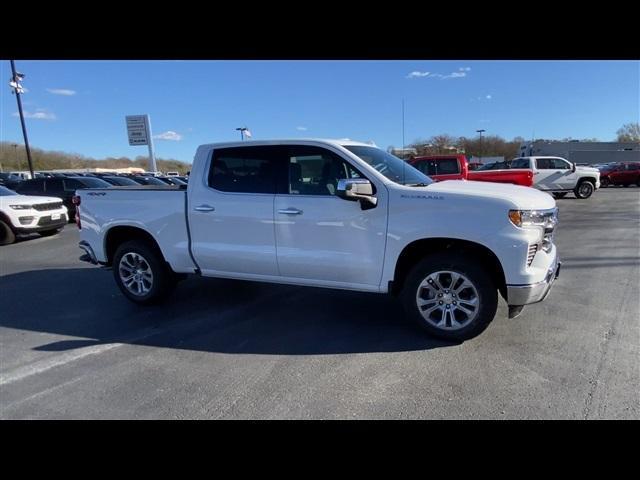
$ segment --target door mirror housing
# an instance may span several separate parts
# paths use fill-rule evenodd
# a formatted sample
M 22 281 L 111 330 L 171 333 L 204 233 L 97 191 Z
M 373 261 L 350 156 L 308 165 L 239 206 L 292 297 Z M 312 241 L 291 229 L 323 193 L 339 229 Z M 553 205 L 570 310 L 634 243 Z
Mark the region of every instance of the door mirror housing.
M 365 179 L 339 179 L 336 191 L 336 195 L 342 199 L 354 201 L 360 201 L 363 208 L 366 203 L 372 206 L 377 206 L 377 199 L 373 194 L 373 187 L 369 180 Z
M 572 162 L 571 165 L 571 170 L 574 174 L 576 171 L 576 164 Z

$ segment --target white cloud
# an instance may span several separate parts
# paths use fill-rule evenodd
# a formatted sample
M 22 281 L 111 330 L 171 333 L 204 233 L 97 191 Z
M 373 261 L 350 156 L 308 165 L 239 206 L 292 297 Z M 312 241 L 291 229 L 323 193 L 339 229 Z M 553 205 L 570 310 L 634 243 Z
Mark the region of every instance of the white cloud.
M 298 126 L 295 128 L 299 131 L 306 131 L 308 130 L 307 127 L 302 126 Z
M 492 95 L 488 94 L 484 97 L 488 100 L 491 100 L 492 99 Z
M 68 96 L 72 96 L 76 94 L 76 90 L 66 89 L 53 89 L 47 88 L 46 90 L 50 93 L 57 95 Z
M 409 73 L 406 78 L 415 78 L 426 77 L 430 75 L 430 72 L 426 72 L 414 71 L 410 73 Z
M 167 131 L 157 135 L 152 136 L 155 139 L 177 141 L 178 141 L 182 140 L 183 136 L 180 134 L 176 132 L 172 131 Z
M 24 117 L 29 119 L 48 120 L 56 120 L 56 115 L 43 109 L 37 109 L 36 112 L 31 112 L 24 110 Z M 14 111 L 13 116 L 15 117 L 19 117 L 19 113 Z
M 445 79 L 458 78 L 462 78 L 467 76 L 467 73 L 472 69 L 469 67 L 459 67 L 458 71 L 452 72 L 448 75 L 437 73 L 414 71 L 408 74 L 405 78 L 419 78 L 424 77 Z

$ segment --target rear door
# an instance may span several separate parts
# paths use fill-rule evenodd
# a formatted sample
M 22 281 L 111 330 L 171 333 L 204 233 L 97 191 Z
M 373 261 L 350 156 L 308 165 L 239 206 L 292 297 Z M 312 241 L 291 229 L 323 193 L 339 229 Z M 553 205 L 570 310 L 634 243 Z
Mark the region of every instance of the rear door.
M 276 177 L 278 168 L 282 168 L 283 157 L 280 146 L 253 146 L 215 149 L 207 163 L 207 173 L 200 178 L 191 181 L 188 211 L 192 243 L 192 251 L 196 261 L 205 274 L 252 276 L 278 276 L 276 256 L 273 209 L 276 189 Z
M 535 177 L 534 181 L 536 187 L 542 190 L 558 190 L 571 189 L 576 184 L 568 185 L 567 180 L 567 173 L 572 174 L 568 162 L 555 162 L 560 159 L 550 158 L 534 158 L 536 169 L 534 172 Z
M 376 192 L 378 203 L 374 208 L 363 210 L 359 202 L 343 200 L 335 195 L 338 180 L 346 178 L 366 178 L 348 160 L 334 152 L 322 147 L 312 146 L 288 146 L 286 156 L 288 176 L 283 193 L 278 193 L 275 198 L 275 226 L 278 264 L 281 276 L 308 280 L 316 284 L 357 284 L 366 289 L 379 286 L 382 273 L 386 235 L 387 200 L 385 187 L 380 184 Z

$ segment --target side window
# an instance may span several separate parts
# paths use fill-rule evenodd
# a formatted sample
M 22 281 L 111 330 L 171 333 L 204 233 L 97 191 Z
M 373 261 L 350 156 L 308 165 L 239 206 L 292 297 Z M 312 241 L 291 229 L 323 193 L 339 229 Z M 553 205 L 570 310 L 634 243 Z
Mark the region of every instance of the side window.
M 363 178 L 363 175 L 347 162 L 337 155 L 323 148 L 311 146 L 290 146 L 288 150 L 288 159 L 289 182 L 288 193 L 303 195 L 335 195 L 339 179 L 356 178 Z
M 53 178 L 55 179 L 47 179 L 46 182 L 46 191 L 52 193 L 61 193 L 63 190 L 63 184 L 61 179 L 57 179 Z
M 80 181 L 73 179 L 64 179 L 64 190 L 67 191 L 74 191 L 78 189 L 82 189 L 84 186 Z
M 511 163 L 511 167 L 509 168 L 516 169 L 524 169 L 529 168 L 530 164 L 528 159 L 516 159 Z
M 426 175 L 430 176 L 435 175 L 437 174 L 435 166 L 435 163 L 431 160 L 422 160 L 424 161 L 420 161 L 413 165 L 418 170 Z
M 534 161 L 536 161 L 536 165 L 537 169 L 553 169 L 554 167 L 554 163 L 553 165 L 552 159 L 546 158 L 538 158 Z
M 437 168 L 437 174 L 456 174 L 461 172 L 458 165 L 458 160 L 454 158 L 441 158 L 436 162 Z
M 213 156 L 209 172 L 208 183 L 210 187 L 225 192 L 248 193 L 260 193 L 275 194 L 277 173 L 279 169 L 279 165 L 283 160 L 281 155 L 282 147 L 276 146 L 237 147 L 218 149 L 213 152 Z
M 558 169 L 562 169 L 566 170 L 570 169 L 570 167 L 569 163 L 562 159 L 556 158 L 552 159 L 551 159 L 553 163 L 553 168 Z

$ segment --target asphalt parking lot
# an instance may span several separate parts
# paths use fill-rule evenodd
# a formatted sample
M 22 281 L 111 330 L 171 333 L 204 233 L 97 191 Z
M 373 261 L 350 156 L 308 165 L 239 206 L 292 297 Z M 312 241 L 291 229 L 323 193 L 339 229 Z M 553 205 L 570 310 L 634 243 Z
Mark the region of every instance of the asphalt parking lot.
M 126 418 L 230 418 L 447 419 L 640 419 L 640 187 L 601 189 L 589 200 L 559 199 L 560 223 L 556 239 L 564 267 L 546 302 L 526 308 L 521 316 L 509 321 L 502 298 L 497 317 L 481 336 L 457 345 L 428 338 L 403 319 L 399 302 L 389 296 L 213 279 L 190 279 L 180 284 L 170 300 L 162 306 L 144 308 L 130 304 L 116 288 L 111 272 L 78 261 L 78 231 L 72 223 L 54 238 L 30 237 L 0 249 L 0 419 Z

